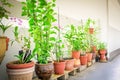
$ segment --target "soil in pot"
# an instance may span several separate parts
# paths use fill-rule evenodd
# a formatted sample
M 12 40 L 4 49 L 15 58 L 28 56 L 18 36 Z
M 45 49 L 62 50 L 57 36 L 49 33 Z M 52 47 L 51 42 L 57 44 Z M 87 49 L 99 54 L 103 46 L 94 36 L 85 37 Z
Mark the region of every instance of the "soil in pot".
M 55 74 L 60 74 L 58 75 L 63 74 L 64 74 L 65 67 L 65 63 L 67 62 L 63 61 L 57 62 L 55 60 L 54 65 L 54 70 Z
M 53 63 L 44 64 L 40 64 L 36 63 L 35 68 L 36 75 L 37 75 L 39 79 L 44 80 L 50 80 L 51 76 L 54 72 L 54 70 Z

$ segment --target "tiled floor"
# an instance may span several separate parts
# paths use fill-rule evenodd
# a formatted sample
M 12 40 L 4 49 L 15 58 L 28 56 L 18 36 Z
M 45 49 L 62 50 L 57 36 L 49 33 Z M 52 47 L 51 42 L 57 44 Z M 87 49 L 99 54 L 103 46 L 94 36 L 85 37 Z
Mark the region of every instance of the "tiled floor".
M 96 64 L 92 66 L 86 69 L 86 70 L 79 73 L 75 76 L 72 76 L 68 79 L 71 80 L 120 80 L 120 56 L 116 57 L 113 61 L 106 63 L 94 63 Z

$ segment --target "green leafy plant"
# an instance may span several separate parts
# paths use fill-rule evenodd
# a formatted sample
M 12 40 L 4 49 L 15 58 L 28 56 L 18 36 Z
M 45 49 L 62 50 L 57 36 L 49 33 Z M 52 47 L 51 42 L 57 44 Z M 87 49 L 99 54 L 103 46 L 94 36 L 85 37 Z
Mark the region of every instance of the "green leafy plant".
M 99 42 L 99 50 L 106 49 L 106 44 L 103 42 Z
M 61 38 L 61 29 L 59 28 L 57 29 L 58 33 L 58 36 L 56 40 L 55 47 L 54 45 L 55 49 L 54 47 L 55 52 L 54 52 L 56 55 L 56 61 L 59 62 L 60 62 L 60 61 L 63 57 L 63 51 L 64 45 Z
M 41 64 L 47 64 L 48 62 L 48 58 L 50 57 L 50 53 L 52 49 L 54 46 L 56 40 L 54 36 L 55 36 L 57 28 L 51 24 L 56 21 L 55 17 L 53 16 L 57 13 L 55 13 L 53 8 L 55 7 L 55 1 L 57 0 L 53 0 L 49 2 L 48 2 L 45 0 L 28 0 L 25 2 L 23 2 L 24 5 L 22 9 L 23 10 L 22 14 L 23 16 L 27 16 L 29 19 L 29 23 L 30 27 L 29 31 L 31 35 L 32 39 L 33 38 L 35 45 L 33 52 L 33 53 L 37 54 L 37 62 Z
M 18 55 L 15 55 L 16 58 L 17 56 L 19 63 L 20 64 L 27 63 L 31 61 L 31 60 L 34 56 L 34 54 L 31 54 L 30 45 L 31 41 L 30 43 L 30 37 L 26 37 L 19 34 L 19 30 L 17 26 L 14 28 L 13 34 L 14 32 L 14 38 L 16 39 L 12 40 L 11 44 L 12 46 L 14 42 L 18 42 L 16 43 L 21 44 L 21 50 L 20 50 Z
M 81 51 L 81 55 L 85 55 L 85 53 L 88 47 L 87 46 L 87 41 L 88 43 L 87 38 L 87 33 L 85 31 L 85 27 L 81 26 L 78 26 L 78 30 L 79 30 L 78 34 L 80 39 L 80 45 L 79 43 Z
M 3 37 L 4 35 L 4 34 L 8 28 L 9 28 L 13 25 L 4 25 L 2 22 L 3 17 L 4 18 L 8 19 L 8 14 L 9 14 L 11 13 L 7 10 L 6 9 L 5 7 L 10 7 L 14 6 L 7 1 L 9 0 L 0 0 L 0 5 L 1 3 L 0 8 L 0 28 L 2 31 Z
M 89 28 L 91 27 L 91 23 L 93 28 L 95 27 L 92 25 L 95 25 L 95 21 L 89 18 L 88 18 L 85 23 L 84 25 L 83 23 L 84 34 L 85 32 L 86 38 L 87 39 L 83 39 L 87 42 L 85 43 L 86 45 L 86 52 L 91 52 L 92 48 L 91 50 L 91 47 L 93 44 L 92 36 L 94 35 L 89 33 Z
M 59 62 L 63 57 L 63 53 L 62 48 L 63 50 L 64 46 L 62 42 L 63 41 L 59 39 L 59 40 L 56 41 L 55 46 L 55 52 L 54 52 L 56 55 L 56 61 Z
M 69 43 L 72 47 L 72 51 L 73 50 L 79 51 L 80 49 L 80 39 L 78 33 L 77 27 L 76 27 L 73 25 L 68 26 L 70 27 L 70 30 L 69 30 L 65 33 L 65 37 Z

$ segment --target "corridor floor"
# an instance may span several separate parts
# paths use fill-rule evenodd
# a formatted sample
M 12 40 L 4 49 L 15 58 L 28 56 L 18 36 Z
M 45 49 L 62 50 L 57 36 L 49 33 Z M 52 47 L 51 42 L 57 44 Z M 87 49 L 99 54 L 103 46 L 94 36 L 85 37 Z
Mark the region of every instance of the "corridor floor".
M 120 55 L 118 56 L 113 60 L 111 62 L 103 63 L 98 63 L 98 62 L 93 65 L 85 70 L 81 72 L 74 76 L 72 76 L 68 79 L 71 80 L 120 80 Z

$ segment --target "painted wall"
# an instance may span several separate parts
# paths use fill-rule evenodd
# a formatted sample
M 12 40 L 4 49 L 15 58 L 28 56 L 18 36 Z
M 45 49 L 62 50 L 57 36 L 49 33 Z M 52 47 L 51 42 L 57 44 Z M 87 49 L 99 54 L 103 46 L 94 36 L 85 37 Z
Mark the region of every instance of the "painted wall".
M 109 0 L 109 6 L 108 4 L 109 8 L 108 11 L 109 9 L 109 23 L 108 27 L 109 25 L 108 30 L 108 44 L 109 46 L 108 45 L 109 52 L 111 52 L 119 48 L 120 48 L 120 39 L 119 41 L 120 37 L 119 39 L 120 31 L 120 3 L 119 5 L 117 0 Z

